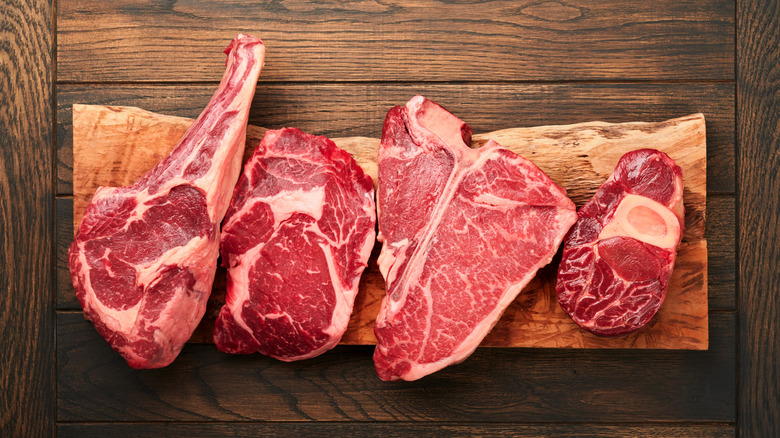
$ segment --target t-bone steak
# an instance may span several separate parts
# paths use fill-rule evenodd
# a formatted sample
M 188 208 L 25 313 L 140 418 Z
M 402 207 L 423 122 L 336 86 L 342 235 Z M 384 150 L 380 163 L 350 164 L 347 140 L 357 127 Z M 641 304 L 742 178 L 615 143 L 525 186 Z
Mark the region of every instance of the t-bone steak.
M 549 263 L 567 231 L 576 220 L 575 207 L 562 188 L 531 162 L 492 141 L 477 149 L 470 149 L 471 128 L 439 105 L 421 96 L 415 96 L 405 106 L 391 108 L 385 120 L 379 154 L 379 241 L 383 244 L 378 263 L 386 282 L 386 294 L 376 321 L 375 332 L 378 342 L 374 355 L 377 373 L 382 380 L 415 380 L 465 359 L 472 353 L 539 268 Z
M 156 368 L 168 365 L 175 359 L 203 316 L 215 274 L 219 244 L 219 228 L 241 169 L 249 110 L 266 51 L 261 40 L 247 35 L 238 35 L 225 51 L 228 56 L 226 70 L 218 89 L 207 106 L 171 153 L 134 184 L 122 188 L 99 187 L 88 206 L 69 252 L 69 267 L 75 291 L 86 316 L 109 343 L 134 368 Z
M 267 132 L 248 163 L 236 187 L 225 221 L 221 237 L 222 262 L 228 269 L 227 297 L 215 326 L 214 341 L 222 352 L 245 354 L 258 352 L 287 362 L 314 357 L 334 347 L 345 333 L 358 289 L 358 284 L 374 244 L 376 218 L 373 183 L 351 156 L 325 137 L 306 134 L 297 129 L 288 128 Z
M 651 149 L 642 149 L 627 153 L 619 161 L 614 171 L 593 197 L 578 211 L 578 221 L 567 235 L 556 287 L 558 301 L 565 312 L 581 327 L 595 334 L 605 336 L 619 336 L 638 330 L 654 316 L 663 302 L 676 257 L 676 252 L 684 231 L 683 184 L 681 169 L 664 153 Z

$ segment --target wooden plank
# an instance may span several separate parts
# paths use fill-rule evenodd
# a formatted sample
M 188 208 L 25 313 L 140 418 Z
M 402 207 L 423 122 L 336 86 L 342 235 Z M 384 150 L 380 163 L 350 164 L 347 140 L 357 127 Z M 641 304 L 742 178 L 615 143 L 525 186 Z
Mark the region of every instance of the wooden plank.
M 372 346 L 341 346 L 314 359 L 287 364 L 261 355 L 239 356 L 222 354 L 212 345 L 187 344 L 173 365 L 159 370 L 133 370 L 116 354 L 79 312 L 57 312 L 58 421 L 349 421 L 563 422 L 582 421 L 593 422 L 692 421 L 733 422 L 735 418 L 735 313 L 716 313 L 710 316 L 711 345 L 709 351 L 635 350 L 591 350 L 479 348 L 468 360 L 415 382 L 382 382 L 377 378 L 371 358 Z
M 708 293 L 710 300 L 710 308 L 736 310 L 736 261 L 735 257 L 736 239 L 736 207 L 735 197 L 731 195 L 723 196 L 716 195 L 707 197 L 707 219 L 705 235 L 708 243 Z
M 707 197 L 707 215 L 705 237 L 708 244 L 708 294 L 709 310 L 735 310 L 736 295 L 735 282 L 735 225 L 736 215 L 734 195 L 713 195 Z M 56 233 L 57 309 L 81 309 L 74 295 L 67 263 L 67 250 L 74 236 L 73 221 L 73 207 L 72 198 L 56 198 Z M 204 340 L 208 335 L 208 329 L 202 329 L 199 336 Z M 223 271 L 217 275 L 224 275 Z
M 611 124 L 601 122 L 509 129 L 474 135 L 472 146 L 479 147 L 491 138 L 518 154 L 531 159 L 556 182 L 568 190 L 568 194 L 577 205 L 584 204 L 613 170 L 618 160 L 624 153 L 651 144 L 670 155 L 682 167 L 685 178 L 686 229 L 676 262 L 665 304 L 651 323 L 635 334 L 618 338 L 603 338 L 582 331 L 559 307 L 555 298 L 556 271 L 554 264 L 541 270 L 482 343 L 487 346 L 603 348 L 654 348 L 707 349 L 707 249 L 704 237 L 706 158 L 705 127 L 702 115 L 698 114 L 663 122 Z M 161 115 L 130 107 L 73 105 L 74 141 L 74 224 L 78 224 L 92 194 L 100 186 L 125 186 L 137 180 L 169 153 L 192 123 L 192 119 Z M 373 258 L 363 276 L 350 323 L 341 342 L 347 344 L 375 344 L 374 321 L 384 297 L 384 282 Z M 362 137 L 334 138 L 336 144 L 351 154 L 368 175 L 377 181 L 377 151 L 380 140 Z M 191 341 L 212 342 L 211 316 L 216 315 L 224 300 L 222 285 L 217 283 L 205 320 Z M 249 125 L 247 136 L 246 160 L 264 134 L 264 129 Z
M 0 356 L 0 436 L 47 436 L 54 433 L 54 355 L 52 288 L 52 234 L 54 149 L 52 139 L 52 35 L 51 6 L 47 0 L 20 2 L 1 0 L 0 5 L 0 123 L 0 251 L 0 337 L 3 341 Z
M 751 2 L 740 2 L 738 11 L 739 37 L 737 60 L 739 71 L 737 80 L 738 92 L 738 183 L 739 337 L 739 436 L 778 436 L 780 431 L 780 320 L 780 224 L 778 217 L 780 210 L 780 105 L 780 76 L 778 69 L 780 62 L 780 2 L 763 0 Z
M 594 120 L 621 122 L 636 120 L 663 120 L 697 112 L 703 112 L 707 121 L 708 193 L 734 193 L 734 85 L 729 83 L 613 84 L 514 84 L 492 85 L 457 84 L 261 84 L 258 88 L 250 116 L 250 124 L 272 128 L 295 126 L 308 132 L 335 137 L 362 136 L 379 137 L 385 114 L 390 107 L 403 103 L 417 92 L 439 102 L 458 114 L 477 132 L 485 132 L 511 127 L 577 123 Z M 60 85 L 57 94 L 57 137 L 58 147 L 57 192 L 62 195 L 72 194 L 72 105 L 76 103 L 135 106 L 161 113 L 194 118 L 200 113 L 213 93 L 215 85 L 91 85 Z
M 73 216 L 73 202 L 72 198 L 55 198 L 55 245 L 56 296 L 55 300 L 57 309 L 81 309 L 81 308 L 75 296 L 75 292 L 72 284 L 68 264 L 68 249 L 75 235 L 72 218 Z
M 373 436 L 406 438 L 411 436 L 418 437 L 514 437 L 537 437 L 548 436 L 630 438 L 636 437 L 723 438 L 734 438 L 735 426 L 731 424 L 627 424 L 501 424 L 479 423 L 466 424 L 458 423 L 397 423 L 258 423 L 110 423 L 66 423 L 57 425 L 57 435 L 63 438 L 118 437 L 158 436 L 171 438 L 180 437 L 254 437 L 283 438 L 301 436 L 325 436 L 356 437 Z
M 313 0 L 290 2 L 217 2 L 197 0 L 143 6 L 138 1 L 64 0 L 58 2 L 58 81 L 212 81 L 221 76 L 222 50 L 238 32 L 248 32 L 264 39 L 269 50 L 262 80 L 345 80 L 400 81 L 624 79 L 734 79 L 734 1 L 719 0 L 688 2 L 661 0 L 628 3 L 612 1 L 557 0 L 521 4 L 508 0 L 482 2 L 477 8 L 468 2 L 449 0 L 429 0 L 389 3 L 373 0 L 354 2 L 317 2 Z

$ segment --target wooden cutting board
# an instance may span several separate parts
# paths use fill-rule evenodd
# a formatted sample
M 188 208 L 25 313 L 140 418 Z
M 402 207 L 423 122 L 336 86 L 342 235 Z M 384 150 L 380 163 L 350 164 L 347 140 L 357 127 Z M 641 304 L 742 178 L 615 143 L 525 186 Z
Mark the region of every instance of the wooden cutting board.
M 642 329 L 628 336 L 617 338 L 601 338 L 581 330 L 560 308 L 555 297 L 555 280 L 559 254 L 548 267 L 542 269 L 508 309 L 481 345 L 506 347 L 583 348 L 638 348 L 706 350 L 708 346 L 707 245 L 704 237 L 706 198 L 706 156 L 705 123 L 702 113 L 656 123 L 616 123 L 593 122 L 568 125 L 515 128 L 474 135 L 472 147 L 479 147 L 492 138 L 502 145 L 531 160 L 566 190 L 579 209 L 606 179 L 622 155 L 631 150 L 650 147 L 666 152 L 684 171 L 685 231 L 665 302 L 655 317 Z M 74 228 L 78 228 L 83 212 L 98 186 L 123 186 L 134 182 L 170 152 L 192 122 L 192 119 L 157 114 L 131 107 L 73 105 L 74 144 Z M 384 294 L 384 282 L 376 264 L 379 247 L 377 243 L 361 282 L 353 314 L 341 344 L 374 344 L 373 323 Z M 362 137 L 333 138 L 336 144 L 351 154 L 376 184 L 378 139 Z M 210 342 L 214 321 L 225 298 L 225 270 L 219 268 L 206 315 L 189 342 Z M 245 161 L 262 138 L 265 128 L 248 126 Z M 459 115 L 467 121 L 469 115 Z

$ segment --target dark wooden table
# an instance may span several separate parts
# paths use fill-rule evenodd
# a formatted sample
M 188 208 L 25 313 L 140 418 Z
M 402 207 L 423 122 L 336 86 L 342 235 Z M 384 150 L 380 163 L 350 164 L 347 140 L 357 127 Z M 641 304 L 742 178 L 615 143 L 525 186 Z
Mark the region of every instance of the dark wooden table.
M 471 3 L 459 1 L 378 1 L 170 2 L 55 0 L 1 0 L 0 5 L 0 245 L 4 259 L 1 265 L 0 436 L 70 436 L 379 435 L 412 436 L 430 434 L 464 435 L 703 436 L 771 436 L 780 435 L 780 255 L 778 215 L 780 152 L 780 6 L 773 0 L 544 1 Z M 223 66 L 222 49 L 237 32 L 249 32 L 265 39 L 269 53 L 251 113 L 251 123 L 272 128 L 290 125 L 329 136 L 379 135 L 385 110 L 419 92 L 446 105 L 479 132 L 508 127 L 588 121 L 656 121 L 700 111 L 707 117 L 710 347 L 708 351 L 568 350 L 480 348 L 468 361 L 413 383 L 384 383 L 374 376 L 370 347 L 341 347 L 309 362 L 286 364 L 262 357 L 227 357 L 209 345 L 188 345 L 173 366 L 157 371 L 131 371 L 82 317 L 69 283 L 65 252 L 72 236 L 71 104 L 78 103 L 133 105 L 169 114 L 197 116 L 216 86 Z

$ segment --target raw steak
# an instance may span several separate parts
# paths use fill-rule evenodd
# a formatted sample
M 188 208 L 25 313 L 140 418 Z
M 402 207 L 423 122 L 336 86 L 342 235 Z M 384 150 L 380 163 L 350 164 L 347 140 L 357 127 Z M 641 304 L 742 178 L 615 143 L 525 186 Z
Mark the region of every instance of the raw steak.
M 249 109 L 263 62 L 265 50 L 261 40 L 247 35 L 238 35 L 224 52 L 228 55 L 226 70 L 218 89 L 207 106 L 170 154 L 133 185 L 121 188 L 99 187 L 88 206 L 69 252 L 69 265 L 74 288 L 86 316 L 109 343 L 134 368 L 156 368 L 166 366 L 174 360 L 203 316 L 214 278 L 218 253 L 219 225 L 224 215 L 241 168 Z
M 214 338 L 218 349 L 224 352 L 245 354 L 257 352 L 285 361 L 299 360 L 316 356 L 334 347 L 345 333 L 358 289 L 358 283 L 374 244 L 376 219 L 373 182 L 347 153 L 325 137 L 309 135 L 294 128 L 267 132 L 248 163 L 236 187 L 226 218 L 221 237 L 222 261 L 228 269 L 227 298 L 216 323 Z
M 597 335 L 616 336 L 627 334 L 639 329 L 653 317 L 663 302 L 675 260 L 677 247 L 683 235 L 684 223 L 682 170 L 664 153 L 651 149 L 644 149 L 626 153 L 619 161 L 615 170 L 590 201 L 579 210 L 577 222 L 567 235 L 556 287 L 558 301 L 565 312 L 581 327 Z
M 566 192 L 531 162 L 491 141 L 479 149 L 470 149 L 471 128 L 439 105 L 417 95 L 403 107 L 392 108 L 386 117 L 379 154 L 379 241 L 383 243 L 378 265 L 386 281 L 387 293 L 376 321 L 375 332 L 378 342 L 374 355 L 376 370 L 383 380 L 415 380 L 467 358 L 496 323 L 506 308 L 541 267 L 549 263 L 568 229 L 576 220 L 575 205 L 566 197 Z

